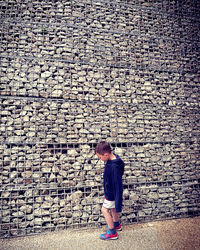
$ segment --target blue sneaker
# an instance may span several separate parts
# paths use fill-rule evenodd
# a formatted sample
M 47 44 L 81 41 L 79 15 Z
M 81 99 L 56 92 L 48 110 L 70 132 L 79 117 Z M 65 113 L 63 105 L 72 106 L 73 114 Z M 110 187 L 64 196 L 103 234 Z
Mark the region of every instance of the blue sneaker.
M 117 232 L 114 234 L 111 233 L 109 229 L 106 233 L 100 235 L 100 239 L 105 240 L 113 240 L 118 239 L 118 235 Z

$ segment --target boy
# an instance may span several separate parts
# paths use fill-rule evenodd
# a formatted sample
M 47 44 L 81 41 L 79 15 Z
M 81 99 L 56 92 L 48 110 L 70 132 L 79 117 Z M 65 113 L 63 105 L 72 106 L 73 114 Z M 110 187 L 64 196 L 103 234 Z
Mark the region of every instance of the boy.
M 107 227 L 108 231 L 105 233 L 100 235 L 100 239 L 105 240 L 118 239 L 118 235 L 116 230 L 122 230 L 119 221 L 119 214 L 122 209 L 122 196 L 123 192 L 122 181 L 122 176 L 124 172 L 124 162 L 120 159 L 118 155 L 113 154 L 109 143 L 102 141 L 95 147 L 95 152 L 99 159 L 105 162 L 105 166 L 103 179 L 104 191 L 105 199 L 101 210 L 107 223 Z

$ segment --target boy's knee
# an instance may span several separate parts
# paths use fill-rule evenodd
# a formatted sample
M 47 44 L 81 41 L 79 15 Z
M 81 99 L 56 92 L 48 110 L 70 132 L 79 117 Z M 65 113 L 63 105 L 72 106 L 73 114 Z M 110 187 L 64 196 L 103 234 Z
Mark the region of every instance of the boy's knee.
M 116 213 L 116 209 L 115 208 L 111 208 L 111 212 Z

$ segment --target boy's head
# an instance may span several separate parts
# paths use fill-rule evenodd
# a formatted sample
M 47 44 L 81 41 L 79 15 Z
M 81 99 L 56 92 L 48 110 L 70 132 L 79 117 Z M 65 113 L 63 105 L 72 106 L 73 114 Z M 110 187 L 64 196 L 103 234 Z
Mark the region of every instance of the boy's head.
M 110 144 L 105 141 L 101 141 L 103 142 L 98 143 L 95 149 L 95 151 L 96 155 L 100 158 L 99 159 L 105 162 L 109 160 L 110 158 L 111 153 L 112 155 L 112 150 Z

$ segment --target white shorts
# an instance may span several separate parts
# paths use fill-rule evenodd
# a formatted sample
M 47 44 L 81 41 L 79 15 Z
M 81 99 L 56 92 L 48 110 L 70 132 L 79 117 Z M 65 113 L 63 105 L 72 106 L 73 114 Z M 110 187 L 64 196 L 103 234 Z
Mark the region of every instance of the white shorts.
M 114 208 L 115 208 L 115 201 L 110 201 L 106 199 L 104 199 L 103 206 L 104 207 L 109 209 Z

